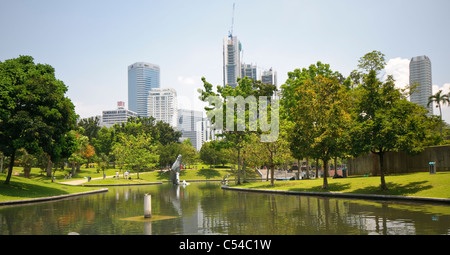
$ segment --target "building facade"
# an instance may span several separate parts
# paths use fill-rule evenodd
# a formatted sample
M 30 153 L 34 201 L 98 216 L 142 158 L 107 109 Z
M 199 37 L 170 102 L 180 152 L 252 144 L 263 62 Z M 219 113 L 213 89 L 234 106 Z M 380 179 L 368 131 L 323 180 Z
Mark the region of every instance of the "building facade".
M 148 101 L 148 92 L 152 89 L 160 88 L 160 66 L 149 63 L 143 62 L 136 62 L 128 67 L 128 98 L 129 110 L 136 112 L 140 116 L 144 117 L 148 117 L 148 109 L 147 105 Z
M 428 114 L 431 115 L 433 114 L 433 105 L 427 106 L 429 97 L 432 96 L 432 78 L 431 63 L 430 59 L 426 56 L 418 56 L 412 58 L 410 62 L 410 86 L 414 87 L 411 92 L 410 97 L 411 102 L 418 104 L 424 107 L 428 110 Z
M 155 88 L 150 90 L 148 94 L 147 100 L 148 100 L 147 104 L 147 108 L 148 116 L 154 117 L 156 121 L 162 121 L 169 124 L 171 127 L 176 128 L 177 126 L 177 114 L 178 116 L 177 107 L 177 94 L 175 90 L 171 88 Z
M 234 88 L 237 86 L 237 78 L 241 76 L 241 66 L 240 53 L 242 49 L 241 44 L 236 36 L 229 36 L 223 39 L 223 72 L 224 86 L 228 85 Z
M 199 133 L 197 129 L 196 128 L 196 124 L 197 122 L 201 122 L 203 119 L 203 113 L 200 111 L 191 110 L 183 109 L 178 109 L 178 118 L 177 129 L 183 134 L 180 138 L 181 140 L 185 140 L 190 139 L 191 142 L 194 148 L 198 150 L 198 144 L 199 146 L 198 139 Z
M 113 110 L 107 110 L 102 112 L 101 120 L 100 122 L 100 126 L 109 128 L 110 127 L 117 123 L 122 123 L 127 122 L 128 118 L 131 117 L 135 117 L 135 119 L 138 115 L 137 113 L 129 110 L 125 109 L 125 104 L 123 101 L 119 101 L 118 103 L 117 101 L 117 109 Z
M 264 70 L 261 74 L 261 82 L 267 84 L 269 84 L 277 86 L 277 72 L 273 70 L 271 68 L 268 70 Z
M 246 64 L 242 63 L 241 66 L 241 77 L 247 77 L 254 80 L 257 80 L 257 66 L 252 64 Z

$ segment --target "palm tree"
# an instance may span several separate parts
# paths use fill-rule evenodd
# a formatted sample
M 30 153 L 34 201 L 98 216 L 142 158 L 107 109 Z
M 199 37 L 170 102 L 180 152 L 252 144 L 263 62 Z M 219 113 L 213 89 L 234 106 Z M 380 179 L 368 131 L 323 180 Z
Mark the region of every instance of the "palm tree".
M 444 106 L 445 103 L 450 104 L 450 96 L 449 98 L 450 93 L 442 95 L 442 90 L 439 90 L 437 93 L 429 97 L 427 106 L 431 106 L 429 105 L 435 102 L 437 104 L 435 108 L 439 108 L 441 123 L 442 121 L 442 115 L 441 104 L 443 104 Z M 442 135 L 442 124 L 440 129 L 441 137 Z

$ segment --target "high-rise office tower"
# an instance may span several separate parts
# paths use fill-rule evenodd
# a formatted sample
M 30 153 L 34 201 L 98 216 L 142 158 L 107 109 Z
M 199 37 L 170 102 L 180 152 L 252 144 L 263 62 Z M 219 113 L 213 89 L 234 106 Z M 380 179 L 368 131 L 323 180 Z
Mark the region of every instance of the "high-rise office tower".
M 223 72 L 224 86 L 228 85 L 234 88 L 237 86 L 237 78 L 241 76 L 241 70 L 240 53 L 242 49 L 241 43 L 239 41 L 237 37 L 231 35 L 225 38 L 224 37 L 223 46 Z
M 430 116 L 433 114 L 433 107 L 431 104 L 428 108 L 428 99 L 432 94 L 432 80 L 431 63 L 430 59 L 426 56 L 418 56 L 412 58 L 410 62 L 410 86 L 415 87 L 410 96 L 412 102 L 420 105 L 425 107 L 428 111 Z
M 177 118 L 178 114 L 177 107 L 178 109 L 177 100 L 177 94 L 175 90 L 171 88 L 155 88 L 150 91 L 148 95 L 148 116 L 154 117 L 158 121 L 162 121 L 169 124 L 171 127 L 176 128 L 177 126 Z
M 139 116 L 143 117 L 147 117 L 149 116 L 147 112 L 148 108 L 147 106 L 148 98 L 149 91 L 154 88 L 160 88 L 160 66 L 149 63 L 143 62 L 138 62 L 128 66 L 128 106 L 129 110 L 136 112 Z
M 254 80 L 257 80 L 257 66 L 252 64 L 246 64 L 242 63 L 241 66 L 241 77 L 247 77 Z

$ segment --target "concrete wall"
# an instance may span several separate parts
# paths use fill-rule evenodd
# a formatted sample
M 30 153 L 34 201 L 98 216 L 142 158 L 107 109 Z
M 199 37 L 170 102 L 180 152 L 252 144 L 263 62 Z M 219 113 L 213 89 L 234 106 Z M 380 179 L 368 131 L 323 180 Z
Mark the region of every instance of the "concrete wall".
M 425 148 L 419 155 L 411 156 L 403 152 L 391 152 L 385 153 L 383 163 L 385 167 L 385 173 L 405 173 L 429 171 L 429 162 L 436 162 L 436 171 L 450 171 L 450 146 L 436 146 Z M 353 159 L 348 159 L 348 167 L 349 175 L 361 175 L 366 174 L 379 175 L 379 158 L 377 154 L 370 153 Z

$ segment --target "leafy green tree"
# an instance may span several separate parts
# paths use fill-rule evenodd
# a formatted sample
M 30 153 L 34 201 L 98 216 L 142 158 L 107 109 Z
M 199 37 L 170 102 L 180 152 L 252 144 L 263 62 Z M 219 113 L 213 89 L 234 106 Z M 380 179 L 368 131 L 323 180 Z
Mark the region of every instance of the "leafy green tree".
M 93 138 L 91 142 L 95 149 L 95 151 L 98 155 L 103 154 L 109 158 L 107 159 L 113 160 L 112 149 L 113 145 L 115 141 L 115 132 L 114 128 L 110 128 L 102 127 L 98 133 L 96 138 Z
M 137 172 L 137 178 L 139 178 L 139 171 L 144 168 L 153 168 L 157 165 L 159 160 L 159 156 L 156 152 L 157 146 L 152 143 L 152 137 L 147 134 L 143 133 L 136 136 L 130 135 L 120 134 L 119 138 L 119 142 L 113 146 L 113 152 L 116 158 L 125 166 L 130 168 L 134 168 Z
M 257 97 L 262 96 L 272 96 L 277 87 L 273 85 L 267 84 L 244 77 L 243 79 L 238 79 L 238 85 L 234 88 L 227 85 L 225 87 L 217 86 L 217 94 L 213 89 L 212 84 L 208 83 L 204 77 L 202 78 L 204 89 L 199 89 L 200 97 L 201 101 L 206 101 L 210 97 L 220 98 L 220 102 L 214 102 L 217 104 L 223 105 L 215 108 L 206 107 L 207 115 L 214 111 L 223 111 L 225 114 L 228 107 L 233 105 L 235 99 L 240 98 L 246 99 L 251 96 Z M 237 183 L 241 184 L 242 150 L 246 143 L 249 139 L 249 135 L 253 132 L 257 132 L 256 127 L 250 126 L 250 121 L 245 121 L 256 116 L 250 116 L 250 108 L 255 106 L 251 101 L 241 109 L 237 108 L 233 115 L 229 114 L 228 116 L 235 116 L 230 119 L 224 118 L 221 120 L 215 118 L 211 120 L 213 124 L 221 124 L 218 122 L 223 121 L 222 126 L 227 128 L 223 130 L 220 136 L 222 136 L 227 144 L 237 151 L 237 163 L 238 167 L 237 172 Z M 240 118 L 237 116 L 244 116 L 244 118 Z M 225 104 L 227 107 L 221 107 Z M 232 108 L 234 111 L 234 106 Z
M 63 157 L 65 145 L 66 133 L 75 127 L 76 116 L 72 102 L 64 95 L 67 91 L 67 86 L 55 77 L 55 69 L 49 65 L 35 64 L 33 58 L 29 56 L 19 56 L 21 57 L 0 62 L 0 149 L 5 155 L 10 157 L 9 171 L 4 184 L 9 184 L 17 150 L 24 147 L 29 153 L 34 154 L 41 149 L 49 155 L 52 161 L 58 161 Z
M 310 80 L 306 80 L 297 90 L 295 95 L 299 100 L 294 112 L 294 128 L 291 132 L 295 134 L 296 142 L 297 145 L 309 145 L 308 152 L 309 156 L 315 158 L 320 158 L 324 164 L 323 189 L 328 189 L 328 183 L 327 179 L 328 171 L 328 161 L 340 151 L 340 137 L 346 133 L 350 122 L 350 114 L 348 111 L 350 104 L 349 96 L 346 90 L 336 77 L 326 77 L 319 75 Z
M 97 117 L 92 117 L 81 119 L 77 124 L 78 128 L 80 128 L 81 127 L 83 131 L 83 135 L 87 136 L 89 140 L 90 144 L 95 137 L 96 139 L 101 128 L 100 125 L 100 121 L 99 117 L 95 116 Z
M 217 164 L 225 164 L 227 161 L 226 154 L 225 156 L 225 151 L 220 144 L 220 142 L 216 140 L 214 140 L 206 143 L 202 145 L 202 146 L 199 153 L 200 159 L 205 163 L 211 165 L 209 166 L 213 166 Z
M 381 66 L 368 69 L 368 74 L 364 74 L 363 83 L 357 88 L 354 120 L 351 132 L 352 146 L 353 152 L 357 154 L 371 152 L 379 156 L 381 183 L 381 189 L 386 190 L 385 171 L 383 163 L 383 157 L 386 152 L 391 151 L 403 151 L 409 154 L 415 154 L 421 151 L 426 140 L 428 119 L 425 108 L 419 106 L 406 100 L 399 89 L 395 88 L 395 81 L 390 75 L 384 83 L 377 78 L 377 71 L 382 70 Z M 382 54 L 368 55 L 360 59 L 360 66 L 374 66 L 369 64 L 363 64 L 364 60 L 373 63 L 383 63 L 382 59 Z M 371 60 L 372 57 L 381 59 L 375 60 Z

